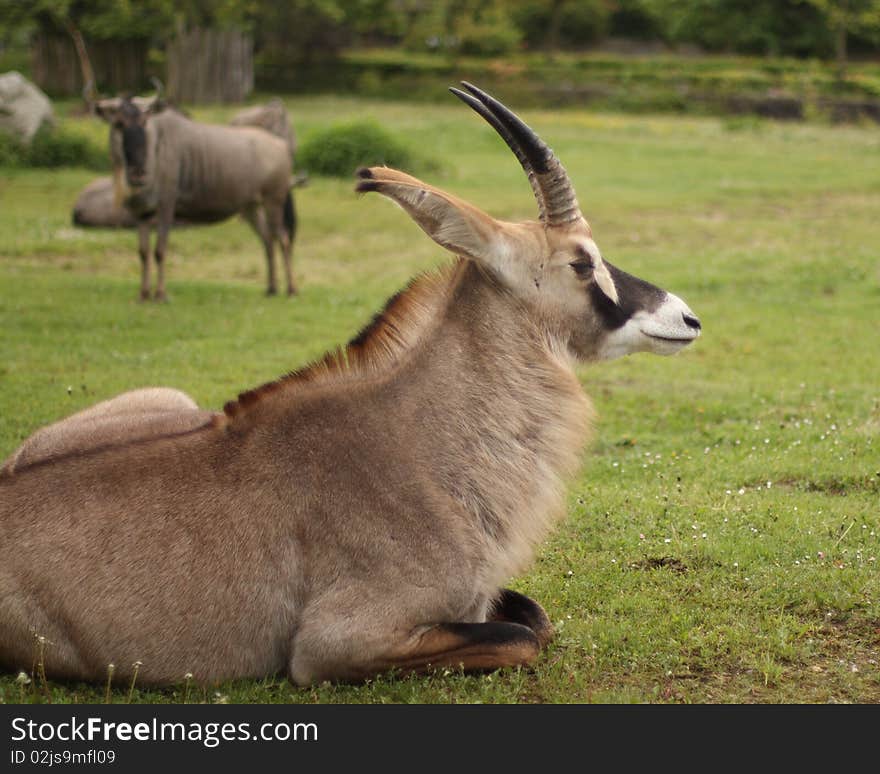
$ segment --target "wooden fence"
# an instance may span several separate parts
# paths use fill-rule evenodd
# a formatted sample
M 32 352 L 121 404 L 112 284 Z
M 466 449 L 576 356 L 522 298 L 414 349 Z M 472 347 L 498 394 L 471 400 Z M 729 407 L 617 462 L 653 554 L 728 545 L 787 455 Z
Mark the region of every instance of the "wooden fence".
M 148 87 L 147 62 L 148 41 L 143 39 L 126 40 L 88 41 L 88 51 L 97 82 L 97 88 L 104 94 L 115 94 L 121 92 L 137 92 Z M 79 62 L 74 45 L 69 36 L 41 33 L 34 36 L 31 48 L 31 75 L 38 86 L 52 96 L 80 96 L 84 86 Z
M 252 92 L 254 84 L 253 42 L 249 36 L 239 31 L 195 28 L 182 32 L 168 43 L 166 52 L 167 70 L 167 80 L 166 84 L 168 96 L 180 104 L 192 104 L 218 102 L 226 103 L 241 102 Z

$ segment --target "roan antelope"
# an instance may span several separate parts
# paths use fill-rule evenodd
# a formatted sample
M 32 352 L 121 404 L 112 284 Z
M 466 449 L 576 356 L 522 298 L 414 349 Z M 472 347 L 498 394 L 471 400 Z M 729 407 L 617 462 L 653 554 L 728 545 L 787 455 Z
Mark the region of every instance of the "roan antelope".
M 541 221 L 516 224 L 498 221 L 469 204 L 397 170 L 379 167 L 359 170 L 358 192 L 377 191 L 400 205 L 432 239 L 459 257 L 452 265 L 414 280 L 355 340 L 310 366 L 239 396 L 220 413 L 202 412 L 178 391 L 128 393 L 43 430 L 42 442 L 9 459 L 0 478 L 0 663 L 14 670 L 32 665 L 35 637 L 45 637 L 45 669 L 51 675 L 100 681 L 111 661 L 122 679 L 139 662 L 139 679 L 154 684 L 175 683 L 189 671 L 200 681 L 263 676 L 285 670 L 295 683 L 364 679 L 384 670 L 419 671 L 446 666 L 475 670 L 530 664 L 553 634 L 541 605 L 503 585 L 529 565 L 536 547 L 564 510 L 564 482 L 576 469 L 593 413 L 572 365 L 644 350 L 671 355 L 697 338 L 701 324 L 682 300 L 603 261 L 570 182 L 554 153 L 506 107 L 468 83 L 467 92 L 452 91 L 491 124 L 512 149 L 531 182 Z

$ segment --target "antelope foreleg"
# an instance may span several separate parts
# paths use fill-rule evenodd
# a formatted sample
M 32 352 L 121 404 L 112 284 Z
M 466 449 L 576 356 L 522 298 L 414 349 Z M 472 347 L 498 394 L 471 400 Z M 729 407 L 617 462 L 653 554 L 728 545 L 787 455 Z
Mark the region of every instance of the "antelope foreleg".
M 291 667 L 291 677 L 297 683 L 304 684 L 328 680 L 358 682 L 392 670 L 403 674 L 424 673 L 439 668 L 462 669 L 467 672 L 478 672 L 531 664 L 541 651 L 537 635 L 528 626 L 506 622 L 487 622 L 483 623 L 444 623 L 424 627 L 390 653 L 358 664 L 321 663 L 321 658 L 294 658 Z

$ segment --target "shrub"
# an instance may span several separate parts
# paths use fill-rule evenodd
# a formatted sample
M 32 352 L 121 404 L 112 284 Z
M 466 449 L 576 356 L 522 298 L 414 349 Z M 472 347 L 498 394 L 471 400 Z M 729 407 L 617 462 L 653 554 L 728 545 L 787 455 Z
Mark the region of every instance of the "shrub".
M 377 124 L 369 121 L 362 121 L 332 127 L 312 135 L 303 144 L 297 155 L 297 166 L 312 174 L 341 177 L 348 177 L 360 166 L 386 165 L 398 168 L 411 170 L 416 162 L 414 154 L 396 138 Z
M 102 171 L 110 168 L 107 150 L 98 147 L 87 138 L 63 128 L 43 126 L 34 136 L 30 144 L 26 144 L 9 133 L 0 132 L 0 166 L 53 168 L 60 167 L 82 167 Z

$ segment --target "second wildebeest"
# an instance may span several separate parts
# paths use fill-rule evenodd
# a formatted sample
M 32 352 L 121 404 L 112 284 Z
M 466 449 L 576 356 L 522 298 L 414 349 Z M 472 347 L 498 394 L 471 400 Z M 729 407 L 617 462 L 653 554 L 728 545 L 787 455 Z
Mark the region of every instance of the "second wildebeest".
M 116 196 L 138 221 L 139 254 L 142 266 L 140 299 L 150 299 L 150 235 L 154 218 L 157 231 L 154 255 L 157 271 L 154 299 L 165 300 L 164 261 L 170 227 L 175 218 L 195 223 L 215 223 L 240 213 L 247 219 L 263 241 L 268 269 L 267 294 L 278 293 L 274 254 L 276 242 L 281 246 L 288 296 L 297 293 L 291 266 L 296 220 L 291 187 L 291 161 L 288 143 L 256 127 L 203 124 L 189 119 L 157 97 L 150 101 L 121 97 L 96 102 L 95 112 L 110 124 L 110 147 Z

